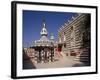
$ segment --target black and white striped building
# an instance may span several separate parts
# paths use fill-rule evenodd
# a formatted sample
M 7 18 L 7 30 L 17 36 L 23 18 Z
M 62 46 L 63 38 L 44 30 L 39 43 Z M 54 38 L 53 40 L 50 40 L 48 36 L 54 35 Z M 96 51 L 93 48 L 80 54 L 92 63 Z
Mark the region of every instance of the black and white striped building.
M 76 56 L 76 60 L 81 60 L 90 62 L 90 48 L 91 40 L 90 42 L 91 38 L 91 34 L 90 36 L 91 32 L 91 27 L 90 22 L 91 24 L 90 14 L 88 14 L 84 13 L 84 14 L 81 13 L 71 18 L 73 19 L 66 21 L 66 24 L 65 22 L 58 31 L 58 47 L 60 50 L 61 51 L 67 55 L 68 56 Z

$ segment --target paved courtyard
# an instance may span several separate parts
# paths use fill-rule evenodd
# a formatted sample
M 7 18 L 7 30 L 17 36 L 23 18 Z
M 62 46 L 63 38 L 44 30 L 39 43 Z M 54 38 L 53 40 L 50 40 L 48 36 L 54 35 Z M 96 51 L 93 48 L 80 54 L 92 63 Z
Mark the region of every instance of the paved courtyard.
M 74 60 L 74 57 L 66 57 L 66 55 L 62 53 L 62 57 L 56 58 L 54 59 L 57 59 L 53 62 L 43 63 L 35 63 L 33 59 L 31 59 L 32 63 L 34 64 L 37 69 L 44 68 L 56 68 L 69 67 L 73 67 L 80 66 L 84 66 L 84 64 L 80 62 Z

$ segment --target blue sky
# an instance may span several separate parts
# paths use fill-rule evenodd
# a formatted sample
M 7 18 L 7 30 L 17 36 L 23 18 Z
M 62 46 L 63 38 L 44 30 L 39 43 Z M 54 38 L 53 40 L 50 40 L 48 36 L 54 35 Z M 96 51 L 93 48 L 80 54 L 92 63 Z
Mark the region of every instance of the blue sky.
M 23 10 L 23 46 L 26 47 L 30 45 L 34 45 L 33 44 L 35 40 L 39 40 L 41 36 L 40 33 L 40 32 L 42 28 L 42 23 L 44 18 L 45 20 L 46 26 L 48 33 L 48 38 L 50 38 L 50 34 L 53 33 L 55 38 L 55 42 L 57 40 L 58 34 L 57 30 L 62 26 L 60 25 L 64 25 L 64 23 L 71 19 L 71 17 L 76 15 L 76 13 L 59 12 L 54 12 L 40 11 Z

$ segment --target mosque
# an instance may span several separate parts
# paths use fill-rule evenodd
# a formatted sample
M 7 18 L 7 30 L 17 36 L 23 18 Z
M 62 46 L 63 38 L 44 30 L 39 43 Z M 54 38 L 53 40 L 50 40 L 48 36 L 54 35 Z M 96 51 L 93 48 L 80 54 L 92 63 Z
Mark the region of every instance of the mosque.
M 73 60 L 85 63 L 86 65 L 90 65 L 91 59 L 90 55 L 91 55 L 90 49 L 91 50 L 90 42 L 91 38 L 90 33 L 91 33 L 90 28 L 91 30 L 90 19 L 90 14 L 82 14 L 80 13 L 75 16 L 71 18 L 73 19 L 69 21 L 66 21 L 66 23 L 59 28 L 61 29 L 58 29 L 58 41 L 55 41 L 54 38 L 53 33 L 50 37 L 50 40 L 48 37 L 48 32 L 46 28 L 46 24 L 44 19 L 42 23 L 42 28 L 40 32 L 41 37 L 40 38 L 39 40 L 35 40 L 34 42 L 34 46 L 31 48 L 34 52 L 32 54 L 34 53 L 35 57 L 34 58 L 37 63 L 41 63 L 54 62 L 55 60 L 55 55 L 59 56 L 66 55 L 66 57 L 72 57 L 76 58 Z M 28 51 L 27 54 L 28 52 L 30 56 L 30 54 Z M 29 50 L 30 52 L 30 49 Z

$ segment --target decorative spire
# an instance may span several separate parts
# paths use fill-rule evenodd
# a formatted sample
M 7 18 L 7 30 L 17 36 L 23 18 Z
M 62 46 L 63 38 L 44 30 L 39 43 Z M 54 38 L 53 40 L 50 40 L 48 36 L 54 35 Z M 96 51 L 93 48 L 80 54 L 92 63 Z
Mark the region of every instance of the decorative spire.
M 40 33 L 43 37 L 43 35 L 46 36 L 47 36 L 48 33 L 46 28 L 45 21 L 43 18 L 43 23 L 42 27 L 43 27 Z
M 47 28 L 46 27 L 45 22 L 45 19 L 43 19 L 43 27 Z

